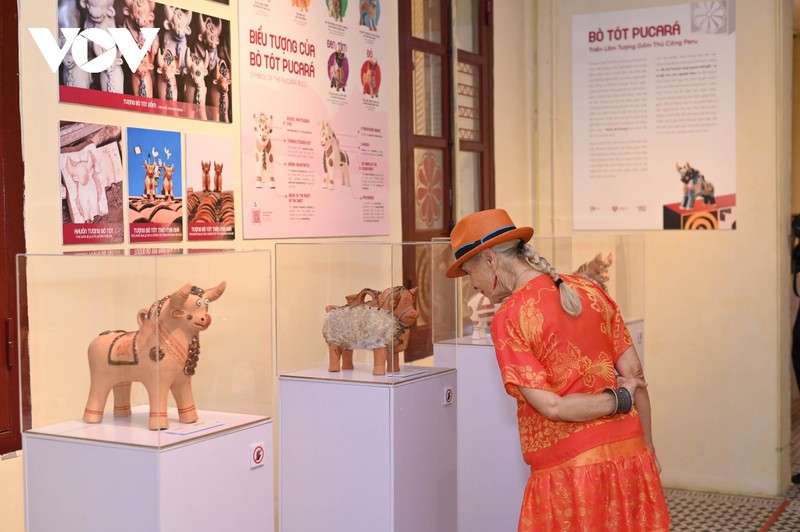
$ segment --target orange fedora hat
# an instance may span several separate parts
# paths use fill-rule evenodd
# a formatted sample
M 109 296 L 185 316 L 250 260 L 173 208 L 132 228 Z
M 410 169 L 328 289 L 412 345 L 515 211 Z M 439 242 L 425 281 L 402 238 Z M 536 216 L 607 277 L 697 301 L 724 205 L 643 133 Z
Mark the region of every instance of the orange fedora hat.
M 506 211 L 502 209 L 490 209 L 473 213 L 463 218 L 456 224 L 451 233 L 451 245 L 456 261 L 447 268 L 446 273 L 447 278 L 454 278 L 466 275 L 465 271 L 461 268 L 462 264 L 483 250 L 501 243 L 517 239 L 526 242 L 533 236 L 534 230 L 530 227 L 516 227 Z

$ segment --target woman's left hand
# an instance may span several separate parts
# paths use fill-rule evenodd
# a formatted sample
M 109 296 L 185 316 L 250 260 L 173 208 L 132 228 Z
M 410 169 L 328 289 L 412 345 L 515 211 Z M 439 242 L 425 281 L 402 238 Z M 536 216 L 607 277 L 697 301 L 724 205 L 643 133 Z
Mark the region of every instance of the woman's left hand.
M 624 387 L 630 392 L 632 403 L 634 400 L 636 388 L 638 387 L 644 388 L 647 387 L 647 383 L 642 379 L 635 377 L 624 377 L 618 374 L 616 378 L 618 388 Z

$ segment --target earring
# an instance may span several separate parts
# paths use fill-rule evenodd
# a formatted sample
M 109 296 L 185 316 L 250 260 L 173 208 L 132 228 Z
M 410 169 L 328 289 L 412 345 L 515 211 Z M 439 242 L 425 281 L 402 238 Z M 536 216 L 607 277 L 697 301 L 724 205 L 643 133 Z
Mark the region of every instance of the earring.
M 498 278 L 496 274 L 494 275 L 493 288 L 494 289 L 496 289 L 498 281 Z

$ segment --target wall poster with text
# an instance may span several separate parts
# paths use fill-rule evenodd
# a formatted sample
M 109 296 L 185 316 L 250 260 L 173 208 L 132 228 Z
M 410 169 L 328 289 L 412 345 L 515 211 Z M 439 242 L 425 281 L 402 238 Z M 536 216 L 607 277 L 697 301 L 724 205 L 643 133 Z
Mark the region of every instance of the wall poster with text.
M 231 84 L 236 80 L 232 73 L 230 55 L 231 31 L 229 21 L 150 0 L 60 0 L 58 9 L 59 47 L 69 45 L 60 69 L 59 100 L 63 102 L 212 121 L 232 122 L 233 110 Z M 127 30 L 122 36 L 116 29 Z
M 183 173 L 181 151 L 181 133 L 175 132 L 127 127 L 129 208 L 130 243 L 155 242 L 180 242 L 183 238 Z
M 235 208 L 233 188 L 233 162 L 234 155 L 232 138 L 227 137 L 197 134 L 186 134 L 186 179 L 187 237 L 189 241 L 232 240 L 235 236 Z
M 379 0 L 356 2 L 344 0 L 243 0 L 239 2 L 241 72 L 242 212 L 243 238 L 309 237 L 379 235 L 388 234 L 388 104 L 381 84 L 386 75 L 381 70 L 387 51 L 383 29 L 397 23 L 382 18 Z
M 611 12 L 576 15 L 572 18 L 573 100 L 573 215 L 575 230 L 678 229 L 736 229 L 735 102 L 735 1 L 723 0 Z
M 122 243 L 124 238 L 121 128 L 117 126 L 61 121 L 60 126 L 60 155 L 59 159 L 62 206 L 62 232 L 63 244 L 89 244 Z

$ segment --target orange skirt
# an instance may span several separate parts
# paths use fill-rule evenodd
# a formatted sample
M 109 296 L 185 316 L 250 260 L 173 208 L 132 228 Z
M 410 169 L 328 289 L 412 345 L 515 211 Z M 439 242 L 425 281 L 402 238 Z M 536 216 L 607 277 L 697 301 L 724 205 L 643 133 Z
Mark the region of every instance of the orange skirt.
M 600 446 L 585 452 L 560 465 L 531 473 L 523 498 L 518 532 L 573 531 L 595 532 L 608 530 L 638 532 L 669 531 L 670 520 L 655 460 L 641 437 Z

